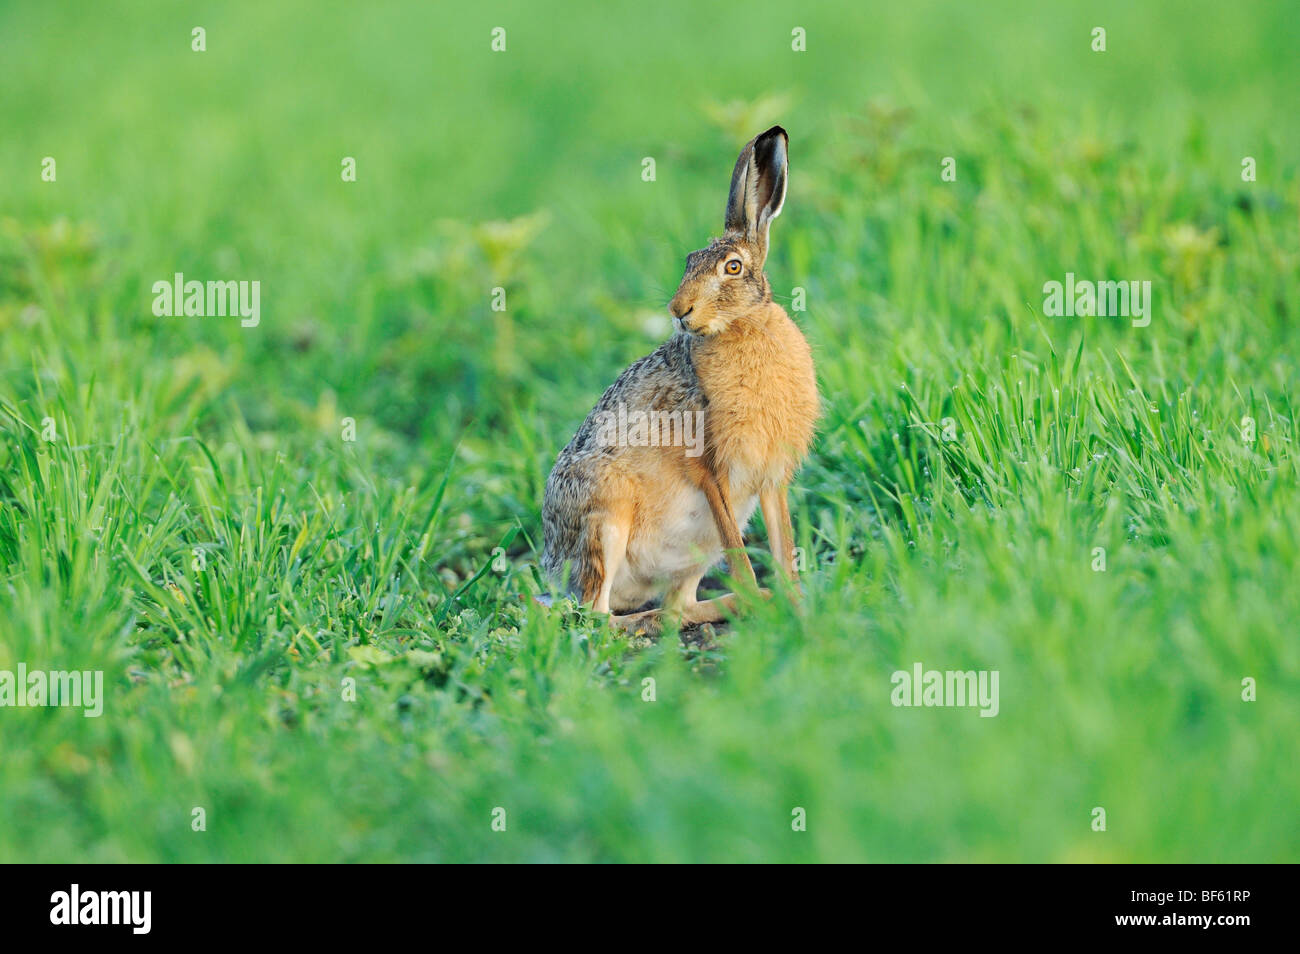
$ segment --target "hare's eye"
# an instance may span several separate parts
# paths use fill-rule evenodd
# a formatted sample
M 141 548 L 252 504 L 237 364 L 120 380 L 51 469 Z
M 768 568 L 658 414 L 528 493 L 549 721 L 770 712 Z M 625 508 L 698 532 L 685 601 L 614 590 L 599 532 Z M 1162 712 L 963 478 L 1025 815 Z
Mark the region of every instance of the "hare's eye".
M 738 259 L 732 259 L 727 261 L 724 267 L 725 273 L 732 275 L 738 275 L 742 269 L 742 262 Z

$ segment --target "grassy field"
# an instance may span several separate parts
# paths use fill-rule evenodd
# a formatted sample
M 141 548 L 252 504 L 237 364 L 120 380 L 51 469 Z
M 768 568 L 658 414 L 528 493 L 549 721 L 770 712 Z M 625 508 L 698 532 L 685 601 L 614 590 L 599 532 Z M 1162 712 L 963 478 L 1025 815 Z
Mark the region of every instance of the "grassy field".
M 0 708 L 0 861 L 1299 861 L 1300 504 L 1295 403 L 1300 377 L 1299 27 L 1290 3 L 1066 4 L 589 4 L 563 16 L 530 3 L 200 4 L 63 5 L 5 1 L 0 18 L 0 668 L 103 670 L 103 716 L 68 708 Z M 729 169 L 742 142 L 775 121 L 791 131 L 791 188 L 766 271 L 816 351 L 825 411 L 816 446 L 792 493 L 793 523 L 809 564 L 799 607 L 778 596 L 718 633 L 632 645 L 582 610 L 538 611 L 541 489 L 555 455 L 617 372 L 671 333 L 665 308 L 687 254 L 720 230 Z M 891 673 L 924 667 L 1000 673 L 1000 713 L 891 705 Z M 1152 321 L 1046 316 L 1043 285 L 1066 277 L 1151 281 Z M 154 316 L 152 284 L 185 277 L 261 282 L 261 320 Z M 768 568 L 759 518 L 752 553 Z

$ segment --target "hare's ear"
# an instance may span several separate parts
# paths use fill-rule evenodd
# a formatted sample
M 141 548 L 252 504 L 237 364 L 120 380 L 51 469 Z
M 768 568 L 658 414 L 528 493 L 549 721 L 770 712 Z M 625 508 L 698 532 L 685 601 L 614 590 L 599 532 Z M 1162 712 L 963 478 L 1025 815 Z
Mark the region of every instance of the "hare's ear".
M 780 213 L 785 199 L 788 174 L 788 137 L 783 127 L 774 126 L 746 144 L 741 152 L 733 172 L 725 220 L 725 230 L 730 233 L 742 233 L 747 239 L 756 243 L 765 257 L 770 223 Z

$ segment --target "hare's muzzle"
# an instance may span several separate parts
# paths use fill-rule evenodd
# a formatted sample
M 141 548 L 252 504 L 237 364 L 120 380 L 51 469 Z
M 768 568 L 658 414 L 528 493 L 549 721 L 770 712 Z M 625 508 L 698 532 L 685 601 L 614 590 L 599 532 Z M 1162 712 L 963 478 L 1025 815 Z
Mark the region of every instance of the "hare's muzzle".
M 669 302 L 669 309 L 674 319 L 676 325 L 680 328 L 687 331 L 691 330 L 686 320 L 694 310 L 694 302 L 687 303 L 681 300 L 680 296 L 676 296 Z

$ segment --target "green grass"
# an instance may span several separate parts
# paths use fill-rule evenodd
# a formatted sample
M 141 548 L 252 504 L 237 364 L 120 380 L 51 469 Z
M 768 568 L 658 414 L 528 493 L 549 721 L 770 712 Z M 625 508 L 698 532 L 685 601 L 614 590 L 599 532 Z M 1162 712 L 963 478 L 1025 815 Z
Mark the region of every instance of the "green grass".
M 0 669 L 103 669 L 108 699 L 98 720 L 71 709 L 0 708 L 0 861 L 483 860 L 1298 861 L 1300 626 L 1296 323 L 1300 306 L 1300 132 L 1282 90 L 1300 88 L 1296 19 L 1287 4 L 1111 3 L 1050 11 L 1019 3 L 847 7 L 766 3 L 693 14 L 687 2 L 546 14 L 522 2 L 457 13 L 440 5 L 206 4 L 201 11 L 162 2 L 70 10 L 28 2 L 0 6 L 0 467 Z M 590 614 L 536 610 L 541 489 L 555 454 L 620 368 L 659 342 L 683 257 L 719 229 L 729 168 L 741 141 L 776 120 L 791 130 L 792 180 L 767 272 L 815 346 L 826 410 L 815 448 L 792 493 L 793 521 L 809 562 L 803 603 L 765 602 L 711 642 L 628 644 Z M 1153 281 L 1152 324 L 1043 316 L 1042 284 L 1066 274 Z M 262 322 L 153 317 L 150 285 L 174 274 L 262 281 Z M 892 707 L 890 674 L 920 661 L 928 668 L 1000 671 L 1001 713 Z M 489 29 L 507 27 L 507 53 L 489 52 Z M 190 52 L 190 28 L 208 29 L 208 52 Z M 358 182 L 340 181 L 341 157 L 358 158 Z M 1088 49 L 1095 25 L 1108 27 L 1108 52 Z M 790 52 L 792 27 L 808 29 L 808 52 Z M 1258 182 L 1241 181 L 1242 156 L 1258 159 Z M 958 158 L 958 180 L 940 181 L 942 157 Z M 56 157 L 58 181 L 40 181 L 42 157 Z M 492 287 L 507 288 L 508 311 L 490 310 Z M 656 182 L 641 181 L 642 157 L 656 157 Z M 795 806 L 808 810 L 807 832 L 790 830 Z

